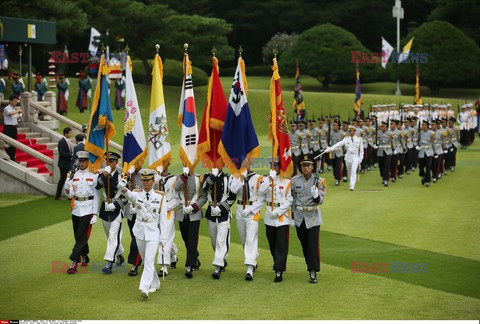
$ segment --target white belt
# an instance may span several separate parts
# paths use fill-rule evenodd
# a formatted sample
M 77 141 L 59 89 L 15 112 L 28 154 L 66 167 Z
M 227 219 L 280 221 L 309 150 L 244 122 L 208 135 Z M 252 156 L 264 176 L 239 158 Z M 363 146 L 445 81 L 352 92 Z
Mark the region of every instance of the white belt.
M 158 222 L 158 219 L 156 218 L 136 218 L 137 221 L 145 223 L 151 223 Z
M 304 211 L 312 211 L 317 209 L 317 206 L 296 206 L 297 210 Z

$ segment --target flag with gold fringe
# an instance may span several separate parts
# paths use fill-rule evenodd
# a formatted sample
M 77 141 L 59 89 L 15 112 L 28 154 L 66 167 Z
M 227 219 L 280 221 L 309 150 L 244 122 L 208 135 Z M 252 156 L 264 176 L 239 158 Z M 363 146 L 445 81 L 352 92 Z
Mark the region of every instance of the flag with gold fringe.
M 420 75 L 419 66 L 417 62 L 416 75 L 415 93 L 415 104 L 421 105 L 422 104 L 422 100 L 420 94 Z
M 354 103 L 354 109 L 356 116 L 360 116 L 362 103 L 362 96 L 360 82 L 360 74 L 359 69 L 357 64 L 356 71 L 356 93 Z
M 89 152 L 89 170 L 96 172 L 101 166 L 104 161 L 104 156 L 107 146 L 107 142 L 115 136 L 115 127 L 113 121 L 113 117 L 108 89 L 108 85 L 107 76 L 110 71 L 107 66 L 105 56 L 102 54 L 99 67 L 97 79 L 98 80 L 95 91 L 90 115 L 89 124 L 85 146 L 85 150 Z
M 209 168 L 219 168 L 223 165 L 223 161 L 218 151 L 218 146 L 222 136 L 222 131 L 227 111 L 228 105 L 219 76 L 218 58 L 214 57 L 212 59 L 212 69 L 207 94 L 207 101 L 205 107 L 199 136 L 198 147 L 198 155 L 204 167 Z
M 163 65 L 160 56 L 156 53 L 154 60 L 152 75 L 152 85 L 150 101 L 150 111 L 148 131 L 148 160 L 149 168 L 154 169 L 162 165 L 162 167 L 171 161 L 171 149 L 170 138 L 168 129 L 163 87 Z
M 258 140 L 251 117 L 250 110 L 247 99 L 248 87 L 245 71 L 245 64 L 241 56 L 239 57 L 237 66 L 229 99 L 227 112 L 221 139 L 218 150 L 226 166 L 232 174 L 239 172 L 243 172 L 246 166 L 243 162 L 251 163 L 254 158 L 258 157 L 260 153 L 260 149 Z
M 178 117 L 179 125 L 181 128 L 180 147 L 179 151 L 180 157 L 184 165 L 189 167 L 191 173 L 193 173 L 197 161 L 198 134 L 198 130 L 196 116 L 196 109 L 194 95 L 192 76 L 192 64 L 189 59 L 189 55 L 185 51 L 183 63 L 184 76 L 182 86 Z
M 269 139 L 272 143 L 272 157 L 274 158 L 278 157 L 280 162 L 280 175 L 286 177 L 290 177 L 293 172 L 293 166 L 290 142 L 287 116 L 284 107 L 284 103 L 280 81 L 280 76 L 278 70 L 277 58 L 274 58 L 272 68 L 273 72 L 270 84 L 270 116 Z

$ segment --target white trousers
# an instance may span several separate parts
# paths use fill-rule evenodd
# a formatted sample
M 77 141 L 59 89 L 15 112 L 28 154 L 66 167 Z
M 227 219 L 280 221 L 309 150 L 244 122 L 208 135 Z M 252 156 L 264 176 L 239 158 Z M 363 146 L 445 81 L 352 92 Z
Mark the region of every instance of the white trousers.
M 148 293 L 151 289 L 155 289 L 155 290 L 160 288 L 160 281 L 157 274 L 155 267 L 155 257 L 157 249 L 158 249 L 159 241 L 147 241 L 136 238 L 136 242 L 138 247 L 139 252 L 143 261 L 144 267 L 141 278 L 139 288 L 143 292 Z
M 112 262 L 115 262 L 117 256 L 124 253 L 124 249 L 121 243 L 123 231 L 122 217 L 119 214 L 116 219 L 111 222 L 109 222 L 102 220 L 103 225 L 105 233 L 107 237 L 107 244 L 106 251 L 104 256 L 104 260 Z
M 176 260 L 176 256 L 178 252 L 178 248 L 176 246 L 174 242 L 175 232 L 175 217 L 174 210 L 168 211 L 169 219 L 168 218 L 163 222 L 161 224 L 161 237 L 159 246 L 158 251 L 157 264 L 164 265 L 170 265 L 172 260 Z
M 242 245 L 244 249 L 244 254 L 245 258 L 244 263 L 246 265 L 256 266 L 256 260 L 258 256 L 258 221 L 254 221 L 252 217 L 251 218 L 241 219 L 236 218 L 237 224 L 237 229 L 238 229 Z
M 357 171 L 359 163 L 359 158 L 357 157 L 351 157 L 347 156 L 345 159 L 347 170 L 349 177 L 350 185 L 350 189 L 354 189 L 357 179 Z
M 224 267 L 224 261 L 227 257 L 230 243 L 230 220 L 219 223 L 208 220 L 208 224 L 211 241 L 214 252 L 214 258 L 212 264 L 215 266 Z

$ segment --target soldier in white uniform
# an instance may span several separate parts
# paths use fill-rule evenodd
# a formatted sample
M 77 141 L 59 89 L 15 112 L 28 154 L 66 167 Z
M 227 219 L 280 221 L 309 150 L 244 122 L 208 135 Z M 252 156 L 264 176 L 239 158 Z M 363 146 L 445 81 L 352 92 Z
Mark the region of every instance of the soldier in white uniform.
M 167 213 L 165 218 L 161 218 L 160 222 L 161 232 L 160 242 L 157 259 L 157 264 L 161 265 L 161 268 L 158 273 L 160 277 L 168 275 L 168 267 L 176 268 L 178 249 L 174 242 L 175 234 L 175 219 L 176 209 L 179 203 L 178 195 L 175 191 L 175 185 L 177 178 L 172 174 L 168 172 L 168 170 L 170 163 L 169 162 L 163 167 L 159 166 L 157 169 L 158 174 L 158 187 L 161 192 L 164 192 L 167 206 Z
M 233 176 L 230 191 L 237 196 L 236 219 L 237 227 L 242 245 L 244 249 L 244 264 L 247 268 L 245 278 L 248 282 L 253 280 L 253 271 L 257 268 L 258 246 L 258 231 L 259 213 L 264 204 L 253 206 L 259 199 L 259 188 L 262 181 L 263 177 L 250 170 L 249 164 L 248 169 L 242 174 L 237 174 Z
M 155 256 L 158 249 L 160 238 L 160 219 L 167 216 L 167 205 L 165 201 L 165 194 L 157 190 L 153 190 L 155 170 L 143 169 L 140 172 L 143 190 L 136 189 L 132 192 L 126 188 L 127 183 L 124 179 L 119 183 L 118 187 L 132 204 L 137 211 L 135 224 L 133 230 L 139 251 L 144 262 L 144 269 L 141 278 L 139 288 L 141 292 L 141 296 L 144 301 L 149 299 L 149 293 L 153 292 L 160 288 L 160 281 L 155 269 Z
M 311 135 L 309 130 L 305 129 L 305 123 L 301 121 L 300 120 L 298 127 L 299 127 L 298 131 L 299 135 L 300 145 L 301 154 L 308 154 L 310 153 L 310 149 L 309 144 Z
M 384 121 L 381 124 L 380 129 L 377 136 L 377 157 L 381 178 L 382 176 L 382 182 L 385 187 L 388 187 L 388 183 L 390 172 L 391 159 L 392 151 L 392 139 L 393 135 L 391 133 L 387 128 L 388 123 Z
M 96 214 L 98 210 L 99 198 L 98 192 L 95 188 L 98 175 L 91 173 L 88 169 L 88 163 L 89 153 L 85 151 L 77 152 L 79 169 L 67 180 L 64 186 L 65 192 L 68 198 L 73 199 L 72 220 L 75 244 L 69 258 L 73 261 L 66 273 L 73 274 L 78 272 L 78 263 L 81 262 L 82 267 L 88 266 L 89 259 L 88 256 L 89 251 L 88 240 L 91 229 L 91 225 L 96 223 L 97 219 Z
M 418 152 L 419 176 L 422 177 L 422 185 L 430 186 L 432 161 L 434 153 L 433 146 L 433 139 L 435 135 L 433 131 L 429 130 L 429 123 L 425 119 L 422 123 L 422 129 L 419 135 L 418 142 L 416 148 Z
M 108 164 L 102 173 L 99 174 L 96 189 L 104 188 L 104 200 L 101 205 L 99 215 L 102 220 L 105 233 L 107 237 L 107 245 L 104 258 L 107 262 L 101 271 L 106 274 L 111 274 L 113 271 L 113 264 L 117 259 L 117 265 L 119 266 L 124 263 L 124 259 L 123 255 L 124 249 L 121 243 L 123 232 L 123 209 L 127 202 L 126 198 L 117 190 L 117 185 L 121 179 L 121 175 L 116 169 L 120 155 L 114 152 L 108 152 Z M 107 190 L 110 190 L 110 200 L 107 199 Z
M 270 217 L 277 217 L 289 207 L 292 207 L 293 218 L 299 240 L 300 240 L 311 283 L 316 283 L 317 279 L 316 272 L 320 271 L 320 227 L 323 223 L 322 217 L 318 205 L 323 203 L 326 192 L 326 180 L 313 174 L 314 166 L 315 163 L 313 159 L 305 155 L 300 163 L 302 174 L 293 177 L 290 184 L 291 189 L 287 195 L 286 201 L 276 210 L 270 213 Z
M 284 206 L 283 210 L 279 208 L 285 201 L 290 190 L 290 179 L 284 177 L 280 175 L 280 165 L 278 157 L 273 159 L 273 163 L 269 175 L 264 177 L 259 189 L 259 198 L 253 205 L 253 209 L 261 208 L 266 202 L 266 209 L 264 219 L 266 230 L 266 234 L 270 249 L 271 254 L 273 258 L 273 269 L 275 272 L 275 277 L 274 282 L 279 282 L 283 281 L 283 273 L 286 269 L 289 240 L 289 226 L 291 222 L 291 217 L 289 211 L 289 207 Z M 271 216 L 272 211 L 276 212 Z
M 211 276 L 215 279 L 220 279 L 220 273 L 223 272 L 228 264 L 226 260 L 230 243 L 230 230 L 231 208 L 235 201 L 236 195 L 230 191 L 231 183 L 232 179 L 227 174 L 223 173 L 221 169 L 213 168 L 211 173 L 205 174 L 202 188 L 207 194 L 209 205 L 206 211 L 206 216 L 208 223 L 210 236 L 214 253 L 214 258 L 212 264 L 216 267 Z
M 128 263 L 132 264 L 132 268 L 128 273 L 129 276 L 134 276 L 138 275 L 138 268 L 141 264 L 142 260 L 137 246 L 135 236 L 133 233 L 133 228 L 135 224 L 136 218 L 136 210 L 133 206 L 132 203 L 128 203 L 125 208 L 125 214 L 127 221 L 131 238 L 130 248 L 128 258 Z M 130 177 L 128 185 L 130 190 L 132 191 L 136 189 L 142 189 L 142 183 L 141 178 L 139 173 L 140 169 L 134 170 L 134 166 L 132 169 L 128 171 Z
M 301 154 L 300 147 L 300 134 L 297 130 L 297 125 L 293 121 L 290 125 L 290 130 L 289 134 L 290 142 L 290 146 L 292 154 L 292 161 L 294 165 L 294 170 L 293 174 L 295 175 L 297 172 L 297 166 L 298 160 Z
M 468 113 L 466 110 L 467 108 L 467 104 L 465 104 L 461 106 L 462 110 L 459 114 L 458 118 L 460 130 L 460 141 L 461 147 L 462 149 L 466 149 L 468 145 L 468 122 L 469 118 Z
M 203 216 L 202 211 L 202 206 L 207 202 L 206 193 L 201 187 L 203 179 L 200 175 L 191 173 L 189 167 L 183 167 L 183 173 L 178 176 L 175 185 L 175 190 L 179 198 L 179 203 L 176 218 L 178 220 L 180 230 L 186 249 L 186 258 L 185 265 L 186 269 L 185 276 L 190 279 L 193 278 L 193 271 L 199 269 L 201 265 L 199 258 L 198 245 L 199 232 L 200 222 Z
M 449 127 L 451 130 L 451 139 L 452 145 L 450 149 L 450 152 L 449 156 L 450 160 L 449 164 L 450 170 L 452 173 L 455 169 L 456 163 L 456 153 L 459 145 L 460 131 L 459 127 L 455 124 L 456 120 L 453 116 L 449 120 Z
M 338 148 L 344 147 L 346 152 L 345 156 L 345 160 L 350 183 L 350 190 L 353 191 L 357 180 L 357 173 L 358 167 L 364 157 L 363 142 L 362 138 L 355 135 L 357 128 L 351 125 L 350 125 L 348 129 L 348 135 L 339 142 L 332 146 L 326 149 L 327 153 L 337 149 Z

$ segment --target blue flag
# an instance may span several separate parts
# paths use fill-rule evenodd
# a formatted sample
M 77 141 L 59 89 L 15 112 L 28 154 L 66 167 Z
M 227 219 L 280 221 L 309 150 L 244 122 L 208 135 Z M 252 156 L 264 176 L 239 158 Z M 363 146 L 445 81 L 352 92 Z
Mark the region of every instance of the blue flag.
M 104 156 L 106 148 L 106 142 L 115 136 L 115 129 L 108 90 L 108 83 L 106 77 L 110 71 L 106 65 L 104 56 L 102 55 L 99 68 L 96 88 L 93 100 L 91 114 L 89 122 L 89 126 L 85 146 L 85 150 L 89 152 L 89 169 L 94 172 L 98 171 L 104 160 Z
M 248 87 L 245 72 L 245 65 L 243 60 L 240 56 L 237 66 L 229 99 L 227 112 L 221 139 L 218 150 L 223 159 L 224 163 L 231 173 L 242 172 L 247 166 L 245 162 L 249 163 L 260 154 L 260 149 L 258 140 L 251 117 L 247 97 Z

